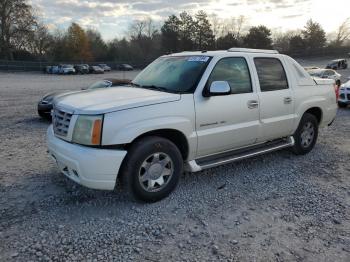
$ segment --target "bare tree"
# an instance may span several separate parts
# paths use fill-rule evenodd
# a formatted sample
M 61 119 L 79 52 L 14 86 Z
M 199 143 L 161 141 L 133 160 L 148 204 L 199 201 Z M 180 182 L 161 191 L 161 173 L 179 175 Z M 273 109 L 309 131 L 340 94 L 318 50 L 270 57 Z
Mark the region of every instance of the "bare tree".
M 146 37 L 147 35 L 150 39 L 151 38 L 159 31 L 156 24 L 155 23 L 151 18 L 148 18 L 146 19 L 145 20 L 146 25 L 145 30 Z
M 129 38 L 138 39 L 142 37 L 142 36 L 146 36 L 150 38 L 152 38 L 158 31 L 158 29 L 156 25 L 153 20 L 149 17 L 146 17 L 146 18 L 135 20 L 130 24 L 128 34 L 131 37 Z
M 211 25 L 211 28 L 216 39 L 217 38 L 221 36 L 222 28 L 223 24 L 222 19 L 219 18 L 218 15 L 213 13 L 209 16 L 209 20 Z
M 350 17 L 349 17 L 340 25 L 337 31 L 336 39 L 335 39 L 334 43 L 336 46 L 340 46 L 350 38 Z
M 30 42 L 32 53 L 41 57 L 46 54 L 51 45 L 53 38 L 48 29 L 46 25 L 42 23 L 38 23 L 36 26 Z
M 235 30 L 234 34 L 238 40 L 241 36 L 242 31 L 247 21 L 246 17 L 242 15 L 237 18 L 236 17 Z
M 222 35 L 231 34 L 233 34 L 237 39 L 241 38 L 242 33 L 246 27 L 247 25 L 248 20 L 247 19 L 245 16 L 242 15 L 238 17 L 232 17 L 228 19 L 224 20 L 222 27 Z
M 28 4 L 26 0 L 0 0 L 0 56 L 7 59 L 12 59 L 13 55 L 12 53 L 14 48 L 19 49 L 26 49 L 28 44 L 28 38 L 33 32 L 36 24 L 36 20 L 33 14 L 32 7 Z
M 145 20 L 135 20 L 130 24 L 129 28 L 128 33 L 129 34 L 131 38 L 139 38 L 144 34 L 146 26 L 146 24 Z

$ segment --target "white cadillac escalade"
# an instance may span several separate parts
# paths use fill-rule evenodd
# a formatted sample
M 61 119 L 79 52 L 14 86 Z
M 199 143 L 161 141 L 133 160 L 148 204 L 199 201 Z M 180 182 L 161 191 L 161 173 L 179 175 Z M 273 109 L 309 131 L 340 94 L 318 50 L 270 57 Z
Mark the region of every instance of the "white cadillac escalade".
M 72 180 L 86 187 L 105 190 L 114 190 L 118 178 L 127 186 L 128 192 L 137 199 L 145 201 L 154 201 L 164 198 L 175 188 L 184 169 L 193 172 L 284 148 L 292 148 L 296 154 L 305 154 L 312 150 L 316 142 L 319 128 L 330 125 L 335 117 L 337 109 L 336 97 L 332 80 L 322 79 L 313 80 L 295 60 L 272 50 L 232 49 L 225 51 L 184 52 L 160 57 L 143 70 L 129 85 L 110 89 L 86 91 L 59 98 L 54 104 L 53 123 L 48 129 L 47 138 L 49 153 L 55 159 L 61 172 Z

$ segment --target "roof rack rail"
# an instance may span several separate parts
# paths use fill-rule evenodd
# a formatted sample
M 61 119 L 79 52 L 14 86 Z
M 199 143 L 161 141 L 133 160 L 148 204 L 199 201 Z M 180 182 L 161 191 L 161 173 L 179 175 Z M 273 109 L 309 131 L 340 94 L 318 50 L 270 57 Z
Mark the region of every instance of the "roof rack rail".
M 226 51 L 231 52 L 240 52 L 255 53 L 259 53 L 274 54 L 278 54 L 280 53 L 276 50 L 272 50 L 258 49 L 242 48 L 231 48 Z

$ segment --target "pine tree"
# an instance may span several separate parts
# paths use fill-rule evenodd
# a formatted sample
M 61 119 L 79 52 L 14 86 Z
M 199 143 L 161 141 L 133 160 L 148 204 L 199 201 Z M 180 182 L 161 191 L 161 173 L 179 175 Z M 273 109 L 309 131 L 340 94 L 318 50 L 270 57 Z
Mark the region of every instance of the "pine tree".
M 199 50 L 206 50 L 211 49 L 214 47 L 215 41 L 215 37 L 212 30 L 211 25 L 208 19 L 208 15 L 203 11 L 199 11 L 195 16 L 196 19 L 195 24 L 195 40 L 196 48 Z

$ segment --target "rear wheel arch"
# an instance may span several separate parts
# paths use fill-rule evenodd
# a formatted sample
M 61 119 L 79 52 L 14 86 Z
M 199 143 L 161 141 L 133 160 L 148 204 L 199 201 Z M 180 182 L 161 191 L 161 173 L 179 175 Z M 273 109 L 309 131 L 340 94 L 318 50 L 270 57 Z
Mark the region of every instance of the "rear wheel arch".
M 323 115 L 322 110 L 321 108 L 317 107 L 312 107 L 305 111 L 303 115 L 302 114 L 302 118 L 305 114 L 310 114 L 316 117 L 316 118 L 318 122 L 318 124 L 320 124 L 322 120 Z
M 308 112 L 305 112 L 302 117 L 298 125 L 298 127 L 293 136 L 295 142 L 292 148 L 295 154 L 300 155 L 306 154 L 307 153 L 311 151 L 316 143 L 318 135 L 318 125 L 319 123 L 316 115 Z

